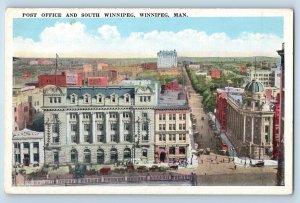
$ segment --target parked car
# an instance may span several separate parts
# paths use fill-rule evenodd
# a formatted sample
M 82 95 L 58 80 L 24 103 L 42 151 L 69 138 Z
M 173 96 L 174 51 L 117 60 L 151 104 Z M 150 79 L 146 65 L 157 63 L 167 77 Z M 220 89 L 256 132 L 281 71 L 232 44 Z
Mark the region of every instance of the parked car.
M 150 172 L 154 172 L 159 171 L 159 167 L 156 165 L 152 165 L 149 169 Z
M 138 166 L 137 168 L 137 172 L 144 173 L 142 172 L 147 172 L 148 170 L 146 166 Z
M 100 175 L 110 175 L 112 172 L 110 167 L 104 167 L 99 170 Z

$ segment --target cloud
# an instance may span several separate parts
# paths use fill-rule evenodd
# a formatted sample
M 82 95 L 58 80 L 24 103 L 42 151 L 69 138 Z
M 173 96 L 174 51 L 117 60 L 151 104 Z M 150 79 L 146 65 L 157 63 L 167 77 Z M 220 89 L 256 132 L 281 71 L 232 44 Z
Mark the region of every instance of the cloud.
M 59 53 L 63 57 L 156 57 L 156 53 L 160 50 L 171 50 L 176 49 L 180 56 L 192 56 L 196 57 L 211 56 L 252 56 L 256 55 L 273 56 L 277 56 L 276 50 L 280 49 L 283 39 L 272 33 L 255 33 L 243 32 L 237 38 L 232 38 L 223 32 L 208 34 L 206 32 L 191 29 L 187 29 L 176 32 L 166 31 L 159 31 L 155 30 L 148 32 L 131 32 L 128 36 L 123 37 L 116 26 L 104 25 L 98 28 L 98 32 L 93 34 L 89 33 L 84 24 L 77 22 L 75 23 L 57 23 L 51 27 L 46 27 L 40 34 L 40 39 L 36 41 L 27 38 L 19 37 L 14 38 L 14 56 L 25 57 L 53 57 L 55 53 Z

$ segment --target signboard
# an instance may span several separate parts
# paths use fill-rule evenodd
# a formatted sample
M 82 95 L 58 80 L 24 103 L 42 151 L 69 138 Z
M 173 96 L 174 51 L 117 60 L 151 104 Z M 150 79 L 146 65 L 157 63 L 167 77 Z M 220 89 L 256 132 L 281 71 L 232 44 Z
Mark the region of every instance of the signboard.
M 69 85 L 76 85 L 77 83 L 77 74 L 75 73 L 70 73 L 66 74 L 66 84 Z

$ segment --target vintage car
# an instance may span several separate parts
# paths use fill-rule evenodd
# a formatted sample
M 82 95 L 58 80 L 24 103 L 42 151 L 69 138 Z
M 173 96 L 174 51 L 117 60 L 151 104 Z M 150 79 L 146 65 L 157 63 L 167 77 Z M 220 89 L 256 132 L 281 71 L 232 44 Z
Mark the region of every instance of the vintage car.
M 148 170 L 146 166 L 138 166 L 137 168 L 137 172 L 141 173 L 149 171 Z
M 104 167 L 100 169 L 99 172 L 100 175 L 110 175 L 112 172 L 110 167 Z

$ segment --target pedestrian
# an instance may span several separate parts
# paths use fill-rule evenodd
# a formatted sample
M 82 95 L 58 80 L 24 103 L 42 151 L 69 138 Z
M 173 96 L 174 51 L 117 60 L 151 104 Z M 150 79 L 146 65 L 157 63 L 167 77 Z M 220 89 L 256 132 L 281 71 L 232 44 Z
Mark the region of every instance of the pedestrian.
M 235 171 L 236 169 L 236 165 L 234 165 Z

